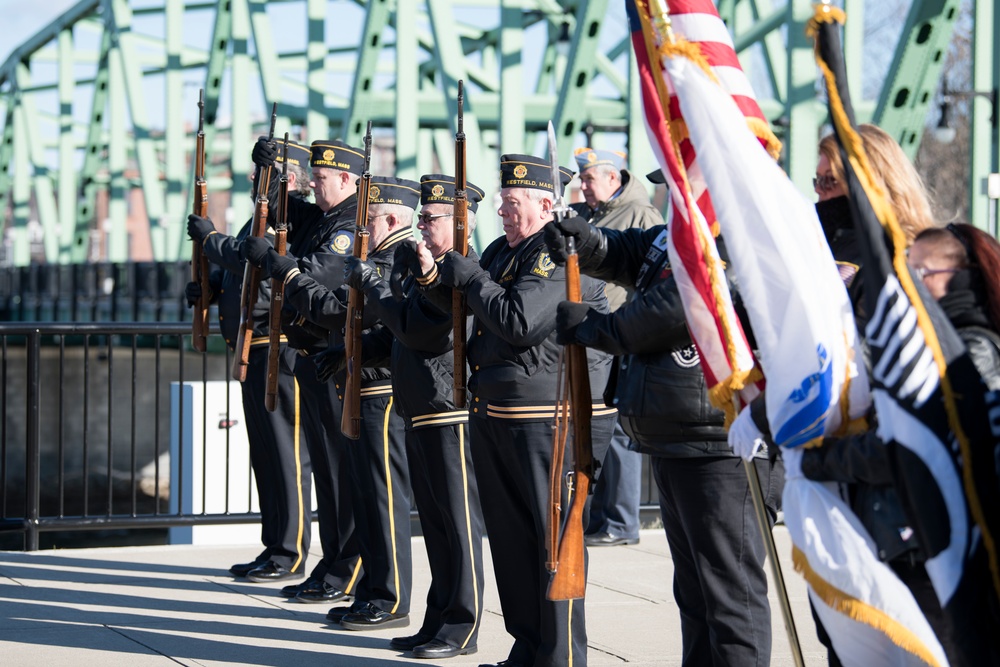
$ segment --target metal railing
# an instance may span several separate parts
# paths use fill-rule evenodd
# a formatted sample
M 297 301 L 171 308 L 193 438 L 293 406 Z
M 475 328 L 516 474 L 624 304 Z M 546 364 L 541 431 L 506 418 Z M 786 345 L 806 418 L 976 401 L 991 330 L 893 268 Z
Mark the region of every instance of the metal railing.
M 184 475 L 176 474 L 167 483 L 161 455 L 170 451 L 170 384 L 227 379 L 231 355 L 191 352 L 189 323 L 114 324 L 108 323 L 0 323 L 0 379 L 3 383 L 0 410 L 0 532 L 23 532 L 25 550 L 37 550 L 39 532 L 63 530 L 125 529 L 250 522 L 259 520 L 259 512 L 231 512 L 227 501 L 223 512 L 184 513 L 179 502 L 165 503 L 164 484 L 175 499 L 184 497 Z M 146 494 L 140 491 L 140 467 L 149 460 L 153 475 Z M 175 436 L 184 422 L 183 401 L 176 401 Z M 206 507 L 204 493 L 208 487 L 202 479 L 200 507 Z M 229 462 L 229 434 L 226 430 L 226 466 Z M 180 460 L 171 463 L 180 471 L 187 462 Z M 174 447 L 177 457 L 184 457 L 184 448 Z M 207 476 L 223 473 L 203 468 Z
M 224 469 L 216 455 L 213 469 L 207 461 L 209 426 L 206 416 L 193 425 L 179 397 L 171 411 L 171 383 L 201 383 L 201 401 L 207 396 L 206 383 L 225 379 L 225 406 L 229 405 L 231 355 L 215 329 L 210 337 L 210 353 L 196 353 L 190 346 L 190 323 L 0 323 L 0 481 L 0 537 L 22 533 L 24 550 L 38 550 L 41 532 L 161 528 L 258 522 L 261 514 L 247 510 L 251 504 L 249 496 L 239 509 L 230 506 L 230 482 L 236 479 L 249 490 L 253 485 L 249 463 L 240 468 L 242 456 L 230 458 L 229 410 L 219 416 L 227 425 L 223 436 L 213 430 L 213 453 L 224 447 Z M 656 485 L 644 460 L 642 482 L 643 522 L 647 523 L 658 516 Z M 185 421 L 203 444 L 200 461 L 184 461 L 186 449 L 175 442 Z M 206 502 L 208 487 L 224 484 L 225 507 Z M 186 467 L 201 469 L 200 479 L 189 478 L 190 488 L 184 489 Z M 183 511 L 182 498 L 190 498 L 190 507 L 212 507 L 212 511 Z M 168 475 L 162 455 L 169 452 L 178 459 L 169 463 L 173 474 Z M 152 478 L 141 474 L 144 463 Z

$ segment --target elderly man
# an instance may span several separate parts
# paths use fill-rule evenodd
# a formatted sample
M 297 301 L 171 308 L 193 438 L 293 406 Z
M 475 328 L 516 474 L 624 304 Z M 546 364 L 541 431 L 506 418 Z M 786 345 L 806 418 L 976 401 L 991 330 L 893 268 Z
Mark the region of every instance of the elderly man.
M 334 607 L 326 617 L 352 630 L 407 626 L 411 581 L 410 532 L 410 481 L 404 447 L 402 420 L 393 408 L 392 383 L 387 360 L 377 360 L 362 369 L 361 390 L 361 437 L 346 446 L 346 458 L 349 465 L 357 539 L 365 572 L 355 590 L 355 602 L 350 606 Z M 329 331 L 342 331 L 347 314 L 347 292 L 338 280 L 338 289 L 332 290 L 301 271 L 294 259 L 279 256 L 269 247 L 250 239 L 246 257 L 285 284 L 285 300 L 307 320 Z M 368 214 L 371 253 L 369 259 L 379 272 L 388 273 L 397 244 L 412 237 L 412 217 L 420 195 L 420 183 L 389 177 L 374 176 L 372 180 Z M 345 356 L 342 344 L 324 353 L 325 358 Z M 376 327 L 380 325 L 366 317 L 366 326 Z M 343 385 L 342 373 L 334 386 L 339 390 Z
M 261 511 L 261 540 L 265 548 L 253 561 L 231 566 L 230 573 L 253 582 L 279 582 L 302 577 L 310 541 L 310 457 L 301 444 L 295 382 L 291 370 L 294 354 L 282 343 L 280 353 L 277 410 L 269 413 L 265 408 L 270 292 L 270 281 L 261 281 L 251 323 L 253 338 L 249 353 L 247 375 L 241 386 L 243 409 L 246 420 L 250 455 Z M 211 219 L 190 215 L 187 232 L 193 240 L 200 242 L 209 261 L 220 267 L 209 277 L 213 290 L 211 297 L 218 304 L 220 328 L 227 345 L 234 350 L 240 319 L 242 282 L 244 266 L 240 240 L 250 233 L 250 221 L 234 237 L 217 232 Z M 308 149 L 290 141 L 287 154 L 275 147 L 270 162 L 288 163 L 290 201 L 298 201 L 309 192 L 301 165 L 308 159 Z M 191 282 L 186 291 L 190 302 L 201 296 L 199 283 Z M 278 173 L 275 168 L 269 187 L 272 198 L 276 198 Z M 273 225 L 276 208 L 271 206 L 269 224 Z M 272 241 L 261 239 L 268 246 Z
M 663 223 L 662 216 L 651 203 L 644 187 L 624 166 L 626 156 L 622 153 L 581 147 L 575 151 L 575 158 L 580 171 L 579 177 L 585 202 L 572 205 L 574 210 L 596 227 L 617 230 L 633 228 L 647 229 Z M 587 546 L 611 546 L 639 543 L 639 520 L 642 456 L 620 425 L 616 424 L 613 438 L 602 468 L 600 480 L 596 486 L 591 508 L 590 522 L 585 539 Z M 606 290 L 610 310 L 615 311 L 624 305 L 633 287 L 608 283 Z M 614 393 L 613 385 L 607 393 L 609 401 Z
M 341 404 L 333 385 L 318 380 L 313 359 L 332 343 L 343 342 L 340 331 L 329 332 L 307 321 L 287 306 L 283 315 L 282 334 L 287 337 L 289 347 L 299 352 L 294 358 L 294 374 L 300 389 L 301 422 L 312 466 L 317 502 L 319 533 L 323 556 L 304 582 L 282 588 L 280 594 L 305 603 L 329 603 L 338 601 L 353 592 L 362 571 L 359 551 L 354 532 L 355 527 L 346 457 L 347 441 L 339 431 Z M 352 252 L 356 207 L 356 183 L 363 166 L 363 151 L 337 140 L 313 142 L 309 156 L 312 178 L 310 182 L 316 202 L 290 201 L 288 217 L 290 225 L 288 255 L 295 258 L 300 271 L 333 291 L 342 284 L 344 260 Z M 271 163 L 277 144 L 259 139 L 252 156 L 256 165 L 266 167 Z
M 442 283 L 464 291 L 474 319 L 468 346 L 472 450 L 505 625 L 515 641 L 506 660 L 498 663 L 507 667 L 585 665 L 587 644 L 583 601 L 550 601 L 545 598 L 549 577 L 545 567 L 553 420 L 559 378 L 555 310 L 566 294 L 565 271 L 553 263 L 542 240 L 542 230 L 553 217 L 554 187 L 562 188 L 572 175 L 561 169 L 562 183 L 552 183 L 550 163 L 529 155 L 501 155 L 501 215 L 504 235 L 489 245 L 479 262 L 451 251 L 440 260 L 438 274 Z M 615 413 L 599 399 L 610 369 L 611 356 L 598 353 L 590 357 L 590 380 L 595 404 L 592 439 L 595 458 L 602 458 L 611 437 Z M 608 312 L 603 283 L 583 277 L 581 287 L 584 301 L 600 312 Z M 563 506 L 569 506 L 563 489 Z
M 412 651 L 415 658 L 436 659 L 476 652 L 483 603 L 482 520 L 477 482 L 472 467 L 468 433 L 468 410 L 456 408 L 453 390 L 454 352 L 452 342 L 451 289 L 440 285 L 434 294 L 424 296 L 416 285 L 434 266 L 434 260 L 453 248 L 454 177 L 432 174 L 421 177 L 421 208 L 418 225 L 424 239 L 420 244 L 402 243 L 396 247 L 391 286 L 371 265 L 351 257 L 348 284 L 366 292 L 366 311 L 384 323 L 382 344 L 391 358 L 394 401 L 406 424 L 406 443 L 411 481 L 432 574 L 424 622 L 416 635 L 392 639 L 390 648 Z M 469 228 L 475 228 L 475 210 L 484 193 L 470 182 L 467 186 Z M 365 339 L 364 347 L 377 342 Z

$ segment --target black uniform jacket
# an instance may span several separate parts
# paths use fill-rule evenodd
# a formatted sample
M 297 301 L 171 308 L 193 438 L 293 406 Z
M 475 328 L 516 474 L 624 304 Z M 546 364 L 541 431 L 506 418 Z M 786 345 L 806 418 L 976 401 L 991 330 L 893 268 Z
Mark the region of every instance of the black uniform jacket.
M 314 324 L 333 332 L 342 341 L 348 306 L 348 294 L 342 273 L 336 289 L 332 290 L 304 272 L 293 272 L 286 278 L 285 291 L 285 300 L 303 316 Z M 393 232 L 374 249 L 367 258 L 382 276 L 388 276 L 391 269 L 396 244 L 412 236 L 412 227 L 407 225 L 402 229 Z M 365 365 L 362 369 L 362 388 L 371 388 L 376 386 L 388 389 L 391 383 L 388 358 L 375 360 L 364 351 Z M 363 323 L 366 330 L 381 326 L 376 315 L 371 309 L 365 308 Z
M 354 230 L 356 219 L 356 196 L 352 195 L 325 213 L 318 206 L 299 200 L 289 200 L 289 217 L 292 231 L 289 236 L 288 253 L 297 258 L 300 271 L 332 291 L 340 290 L 343 282 L 344 259 L 353 252 Z M 327 331 L 311 323 L 294 309 L 286 306 L 281 327 L 291 347 L 312 353 L 325 349 L 329 343 Z M 339 342 L 340 329 L 334 334 L 334 343 Z
M 249 235 L 252 224 L 250 219 L 235 237 L 217 233 L 209 234 L 203 241 L 203 252 L 210 262 L 220 267 L 212 273 L 210 280 L 219 312 L 220 329 L 226 343 L 234 350 L 239 330 L 241 311 L 241 297 L 245 263 L 241 260 L 238 249 L 240 241 Z M 270 280 L 260 271 L 261 279 L 259 283 L 257 300 L 252 308 L 252 343 L 268 341 L 269 328 Z M 273 230 L 269 229 L 265 237 L 274 244 Z
M 468 422 L 468 409 L 457 409 L 454 400 L 453 383 L 454 379 L 453 320 L 450 310 L 452 289 L 439 283 L 427 293 L 418 288 L 414 279 L 410 276 L 404 283 L 405 298 L 401 302 L 394 299 L 387 283 L 383 281 L 367 292 L 367 305 L 385 326 L 380 332 L 383 346 L 391 346 L 391 368 L 396 409 L 402 416 L 408 429 Z M 470 249 L 469 256 L 479 259 L 474 251 Z M 441 312 L 442 304 L 449 312 Z M 364 345 L 370 344 L 367 335 Z M 371 345 L 380 344 L 372 339 Z
M 620 412 L 622 426 L 646 454 L 671 457 L 732 456 L 723 424 L 724 414 L 710 404 L 700 360 L 687 327 L 683 306 L 667 255 L 667 225 L 647 229 L 601 230 L 607 239 L 608 253 L 601 265 L 587 273 L 611 282 L 635 286 L 635 291 L 625 305 L 607 317 L 588 318 L 578 327 L 576 337 L 582 343 L 621 357 L 614 404 Z M 731 290 L 736 300 L 735 284 L 727 270 Z M 720 238 L 719 251 L 725 253 Z
M 471 281 L 465 290 L 469 307 L 475 317 L 467 349 L 472 372 L 469 383 L 473 416 L 481 416 L 484 411 L 493 418 L 542 420 L 551 419 L 557 395 L 558 369 L 561 347 L 556 341 L 555 321 L 558 304 L 566 298 L 565 270 L 551 260 L 540 231 L 511 249 L 504 237 L 495 240 L 484 252 L 479 265 L 486 270 Z M 611 355 L 588 349 L 591 391 L 596 403 L 594 417 L 613 414 L 613 410 L 603 408 L 602 394 L 610 371 Z M 580 281 L 583 301 L 600 312 L 609 312 L 603 282 L 583 276 Z

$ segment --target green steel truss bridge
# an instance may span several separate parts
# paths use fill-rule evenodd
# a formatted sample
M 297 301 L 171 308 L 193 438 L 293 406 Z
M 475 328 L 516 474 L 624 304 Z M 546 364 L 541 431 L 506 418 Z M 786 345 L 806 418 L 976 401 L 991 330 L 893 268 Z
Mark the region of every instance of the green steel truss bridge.
M 97 258 L 119 263 L 137 258 L 170 261 L 190 256 L 183 223 L 189 209 L 198 89 L 204 89 L 210 193 L 235 193 L 210 203 L 210 215 L 237 228 L 252 213 L 247 186 L 252 141 L 264 129 L 272 100 L 278 103 L 277 132 L 307 142 L 336 136 L 358 146 L 365 122 L 372 119 L 381 154 L 375 164 L 410 179 L 434 169 L 453 169 L 457 82 L 465 79 L 469 177 L 487 190 L 477 246 L 496 235 L 491 213 L 498 153 L 541 151 L 543 130 L 550 118 L 556 126 L 562 163 L 570 164 L 574 147 L 628 148 L 632 170 L 641 175 L 655 166 L 646 140 L 622 0 L 83 0 L 17 47 L 0 68 L 0 204 L 7 263 L 79 263 Z M 816 140 L 826 119 L 823 102 L 817 98 L 816 67 L 804 28 L 813 11 L 811 0 L 717 0 L 766 113 L 785 145 L 784 165 L 806 193 L 814 167 Z M 878 97 L 861 99 L 865 38 L 863 16 L 876 2 L 843 0 L 849 18 L 844 42 L 859 116 L 882 125 L 914 157 L 932 106 L 961 0 L 912 0 Z M 1000 15 L 993 0 L 974 0 L 973 89 L 995 92 L 1000 75 Z M 970 95 L 973 183 L 998 170 L 997 137 L 989 94 Z M 973 189 L 972 220 L 986 220 L 989 201 L 976 184 Z

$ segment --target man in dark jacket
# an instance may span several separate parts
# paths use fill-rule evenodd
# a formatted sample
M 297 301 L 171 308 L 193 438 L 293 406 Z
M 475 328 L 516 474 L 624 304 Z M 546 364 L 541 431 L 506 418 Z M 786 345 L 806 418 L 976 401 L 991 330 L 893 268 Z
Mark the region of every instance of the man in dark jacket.
M 249 353 L 247 375 L 241 387 L 251 458 L 261 511 L 261 528 L 264 551 L 250 563 L 233 565 L 229 572 L 255 582 L 279 582 L 302 577 L 310 540 L 310 458 L 301 445 L 296 383 L 292 373 L 294 354 L 282 340 L 280 354 L 277 409 L 273 412 L 266 411 L 265 402 L 269 330 L 270 281 L 262 279 L 259 285 L 257 302 L 252 305 L 252 340 Z M 218 304 L 221 332 L 231 349 L 235 349 L 241 313 L 241 293 L 245 262 L 240 250 L 241 240 L 250 233 L 251 221 L 244 226 L 235 238 L 218 232 L 210 219 L 191 215 L 188 222 L 189 237 L 202 244 L 206 258 L 222 268 L 212 273 L 213 300 Z M 290 142 L 287 156 L 277 151 L 277 163 L 288 159 L 290 168 L 308 157 L 308 149 Z M 289 201 L 300 197 L 305 184 L 300 182 L 301 169 L 289 169 Z M 271 201 L 277 201 L 278 170 L 273 168 L 268 193 Z M 189 302 L 201 295 L 198 283 L 189 283 L 187 291 Z M 269 207 L 269 224 L 273 225 L 278 207 Z M 273 244 L 274 232 L 269 228 L 263 243 Z
M 356 532 L 365 574 L 358 583 L 353 605 L 332 608 L 326 617 L 351 631 L 404 626 L 408 624 L 409 600 L 412 574 L 410 548 L 410 485 L 401 418 L 393 408 L 392 383 L 388 359 L 367 359 L 361 374 L 361 435 L 346 447 L 350 473 Z M 285 285 L 285 300 L 306 319 L 330 331 L 343 331 L 347 315 L 347 297 L 345 287 L 333 291 L 302 272 L 294 260 L 280 256 L 267 246 L 249 239 L 246 254 L 248 260 L 258 264 Z M 397 244 L 412 237 L 412 216 L 420 195 L 420 183 L 396 178 L 375 176 L 372 180 L 368 208 L 368 228 L 372 250 L 368 258 L 380 273 L 389 273 Z M 366 329 L 382 326 L 369 312 L 364 319 Z M 343 345 L 339 345 L 323 354 L 344 357 Z M 345 380 L 340 373 L 334 386 L 340 390 Z
M 473 471 L 468 434 L 468 409 L 458 409 L 454 400 L 453 320 L 451 314 L 436 307 L 416 286 L 424 273 L 419 262 L 421 255 L 428 260 L 428 271 L 435 259 L 453 248 L 454 177 L 434 174 L 421 177 L 421 209 L 418 226 L 424 237 L 419 245 L 409 241 L 397 245 L 392 275 L 400 300 L 395 299 L 390 285 L 371 264 L 350 257 L 348 283 L 366 294 L 366 309 L 386 326 L 378 332 L 382 345 L 390 349 L 394 402 L 406 425 L 406 446 L 412 487 L 432 574 L 423 624 L 415 635 L 393 639 L 389 646 L 398 650 L 411 650 L 416 658 L 437 659 L 476 652 L 483 603 L 482 518 L 477 481 Z M 471 183 L 467 184 L 469 229 L 475 228 L 475 211 L 484 193 Z M 453 290 L 439 284 L 437 299 L 449 309 Z M 367 337 L 362 347 L 379 344 Z
M 636 288 L 627 305 L 610 315 L 569 301 L 560 304 L 557 321 L 562 338 L 621 356 L 615 403 L 626 431 L 650 457 L 660 496 L 660 509 L 674 564 L 674 596 L 681 613 L 684 665 L 768 665 L 770 660 L 771 634 L 766 575 L 763 568 L 765 552 L 742 463 L 729 449 L 722 413 L 710 404 L 699 357 L 689 333 L 678 289 L 668 260 L 666 225 L 646 230 L 598 230 L 577 217 L 546 228 L 546 239 L 555 261 L 565 261 L 565 237 L 574 236 L 583 273 Z M 782 481 L 781 465 L 755 458 L 765 500 L 773 521 L 779 504 Z
M 552 262 L 542 240 L 542 229 L 553 216 L 554 187 L 562 188 L 572 175 L 562 169 L 563 183 L 553 183 L 548 161 L 527 155 L 500 156 L 503 236 L 490 244 L 479 261 L 449 251 L 437 266 L 441 283 L 464 291 L 474 319 L 467 353 L 472 370 L 469 385 L 471 395 L 470 433 L 483 510 L 506 629 L 516 640 L 503 664 L 507 667 L 585 665 L 587 644 L 583 600 L 551 601 L 546 599 L 545 539 L 549 501 L 549 476 L 552 463 L 552 431 L 559 374 L 560 344 L 556 341 L 555 307 L 566 296 L 566 271 Z M 601 399 L 611 360 L 607 354 L 590 355 L 590 384 L 595 404 L 592 439 L 595 459 L 603 458 L 613 430 L 615 414 Z M 600 312 L 608 312 L 603 283 L 583 278 L 580 285 L 584 301 Z M 563 488 L 563 508 L 569 505 Z
M 625 154 L 588 148 L 581 148 L 574 152 L 585 202 L 571 206 L 595 227 L 619 230 L 634 228 L 646 229 L 663 223 L 662 215 L 651 203 L 644 187 L 624 166 Z M 600 480 L 596 487 L 591 507 L 590 523 L 585 540 L 588 546 L 610 546 L 639 543 L 639 511 L 641 484 L 642 457 L 620 425 L 616 424 L 611 444 L 603 462 Z M 632 291 L 631 287 L 608 283 L 606 289 L 610 310 L 614 312 L 624 305 Z

